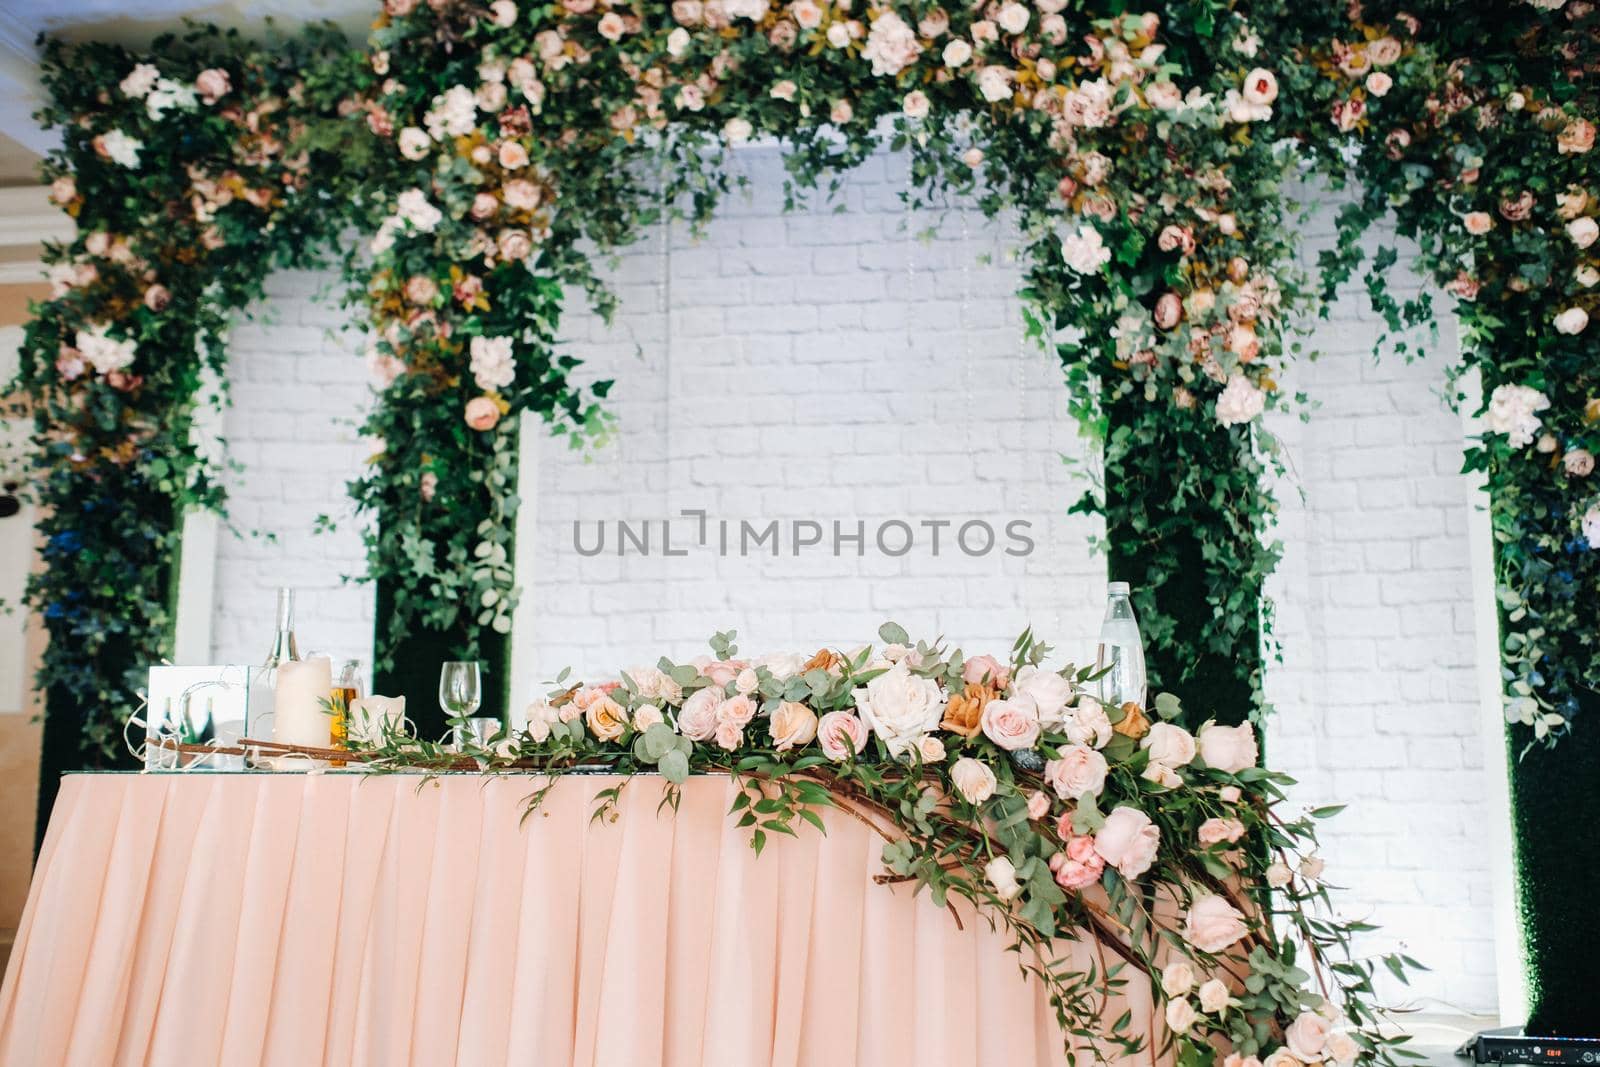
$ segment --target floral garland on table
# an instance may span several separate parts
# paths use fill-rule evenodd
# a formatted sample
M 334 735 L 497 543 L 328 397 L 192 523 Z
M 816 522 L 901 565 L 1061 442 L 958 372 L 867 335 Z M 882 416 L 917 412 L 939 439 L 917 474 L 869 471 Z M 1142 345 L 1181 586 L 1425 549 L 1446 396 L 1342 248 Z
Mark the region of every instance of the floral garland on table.
M 1380 1012 L 1372 1005 L 1373 962 L 1352 957 L 1349 936 L 1363 925 L 1334 919 L 1313 824 L 1335 808 L 1285 820 L 1275 808 L 1289 779 L 1259 767 L 1253 728 L 1207 723 L 1194 735 L 1174 722 L 1182 710 L 1171 696 L 1156 697 L 1153 722 L 1139 706 L 1104 707 L 1084 691 L 1093 670 L 1043 666 L 1048 649 L 1024 632 L 1006 661 L 910 639 L 898 625 L 886 624 L 883 647 L 739 659 L 732 632 L 712 638 L 713 656 L 636 668 L 599 684 L 574 684 L 564 672 L 548 695 L 529 706 L 517 733 L 456 754 L 384 728 L 360 756 L 369 770 L 442 769 L 468 759 L 486 773 L 540 773 L 550 776 L 529 802 L 536 808 L 561 774 L 577 767 L 664 776 L 670 805 L 691 772 L 728 772 L 740 789 L 730 811 L 759 853 L 774 834 L 793 835 L 803 821 L 824 830 L 819 810 L 835 806 L 865 819 L 885 838 L 883 882 L 911 882 L 942 906 L 958 896 L 980 906 L 1016 940 L 1022 969 L 1044 983 L 1068 1043 L 1138 1052 L 1128 1019 L 1103 1018 L 1105 993 L 1120 986 L 1123 966 L 1148 974 L 1179 1064 L 1215 1063 L 1244 1067 L 1390 1062 L 1393 1042 L 1379 1034 Z M 1083 974 L 1057 965 L 1049 942 L 1058 937 L 1088 937 L 1117 962 Z M 625 783 L 600 792 L 596 817 L 612 817 Z M 1394 955 L 1381 961 L 1402 978 L 1415 961 Z M 351 734 L 370 738 L 370 723 Z
M 223 340 L 232 314 L 256 297 L 269 267 L 306 263 L 316 236 L 331 231 L 341 188 L 332 157 L 318 146 L 326 125 L 344 126 L 336 110 L 362 72 L 339 59 L 346 53 L 338 36 L 317 27 L 285 40 L 247 48 L 233 35 L 205 29 L 156 41 L 147 57 L 111 45 L 46 43 L 40 72 L 52 102 L 39 117 L 62 131 L 63 143 L 44 164 L 52 200 L 78 222 L 73 241 L 46 249 L 52 296 L 33 305 L 15 383 L 34 420 L 33 452 L 45 567 L 30 574 L 25 598 L 42 616 L 50 637 L 39 673 L 39 686 L 83 715 L 84 747 L 93 755 L 114 753 L 143 668 L 170 653 L 169 575 L 184 510 L 219 505 L 222 491 L 189 435 L 203 368 L 223 369 Z M 112 71 L 110 85 L 85 75 L 86 71 Z
M 1200 543 L 1212 618 L 1187 627 L 1158 611 L 1155 595 L 1180 564 L 1162 559 L 1141 587 L 1141 617 L 1181 664 L 1194 642 L 1256 642 L 1256 599 L 1213 591 L 1258 588 L 1276 553 L 1264 542 L 1274 504 L 1261 482 L 1259 414 L 1286 402 L 1276 382 L 1286 312 L 1303 301 L 1277 187 L 1289 159 L 1251 131 L 1272 116 L 1278 80 L 1258 63 L 1241 16 L 1186 8 L 1171 22 L 1152 12 L 1094 19 L 1057 0 L 958 6 L 702 0 L 650 5 L 591 0 L 543 3 L 388 0 L 372 38 L 372 69 L 384 79 L 364 105 L 373 129 L 391 142 L 395 181 L 377 230 L 369 291 L 379 335 L 371 357 L 387 397 L 367 429 L 389 445 L 358 498 L 404 524 L 379 534 L 371 569 L 440 612 L 441 559 L 466 560 L 500 548 L 480 541 L 493 531 L 439 518 L 446 502 L 497 447 L 506 416 L 529 408 L 557 415 L 557 431 L 588 437 L 606 425 L 553 345 L 561 282 L 579 283 L 606 300 L 585 252 L 618 246 L 686 197 L 696 218 L 712 210 L 722 181 L 706 175 L 725 147 L 764 134 L 786 139 L 796 186 L 860 161 L 885 139 L 913 153 L 913 199 L 976 191 L 986 212 L 1016 211 L 1027 247 L 1035 332 L 1075 327 L 1083 339 L 1059 347 L 1082 420 L 1139 479 L 1165 478 L 1176 524 Z M 509 569 L 488 567 L 457 591 L 484 626 L 503 627 L 517 595 Z M 1138 500 L 1089 500 L 1120 532 L 1158 547 L 1168 529 L 1147 529 Z M 1099 396 L 1126 403 L 1131 423 L 1107 430 Z
M 1592 2 L 1549 1 L 1470 5 L 1357 3 L 1331 15 L 1290 93 L 1296 105 L 1287 121 L 1303 130 L 1335 176 L 1358 171 L 1363 193 L 1341 216 L 1341 251 L 1327 256 L 1327 282 L 1335 285 L 1359 265 L 1359 234 L 1372 222 L 1392 212 L 1401 235 L 1419 244 L 1418 265 L 1454 299 L 1464 366 L 1481 372 L 1484 434 L 1468 452 L 1467 469 L 1487 472 L 1495 541 L 1507 720 L 1530 727 L 1532 740 L 1552 743 L 1568 729 L 1581 692 L 1600 693 L 1600 644 L 1594 623 L 1600 596 L 1600 481 L 1593 475 L 1600 444 L 1600 366 L 1590 319 L 1600 308 L 1600 190 L 1593 151 L 1600 114 L 1600 12 Z M 1368 289 L 1393 330 L 1427 320 L 1428 296 L 1401 304 L 1383 288 L 1381 273 L 1396 257 L 1379 255 Z

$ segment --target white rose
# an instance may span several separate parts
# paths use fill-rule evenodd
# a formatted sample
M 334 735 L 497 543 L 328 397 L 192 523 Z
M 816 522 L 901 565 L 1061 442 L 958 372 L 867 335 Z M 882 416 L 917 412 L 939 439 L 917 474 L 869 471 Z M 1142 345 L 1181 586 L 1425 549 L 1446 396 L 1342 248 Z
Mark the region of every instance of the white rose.
M 735 689 L 738 694 L 747 696 L 755 692 L 759 686 L 759 679 L 756 669 L 746 667 L 739 671 L 734 680 Z
M 397 146 L 401 155 L 408 160 L 416 161 L 425 158 L 432 149 L 432 140 L 423 129 L 416 127 L 405 127 L 397 137 Z
M 1227 1008 L 1229 1000 L 1229 993 L 1225 984 L 1219 979 L 1213 978 L 1202 984 L 1197 992 L 1201 1010 L 1210 1014 L 1220 1014 Z
M 985 874 L 1001 900 L 1010 901 L 1021 893 L 1022 887 L 1017 881 L 1015 869 L 1008 857 L 996 855 L 985 867 Z
M 1086 696 L 1080 696 L 1077 705 L 1067 712 L 1063 726 L 1063 730 L 1069 739 L 1074 743 L 1102 749 L 1113 738 L 1114 729 L 1103 707 L 1098 701 Z
M 409 224 L 413 230 L 425 233 L 432 233 L 443 217 L 442 212 L 429 201 L 426 193 L 419 189 L 410 189 L 400 194 L 397 200 L 396 218 Z
M 667 49 L 670 56 L 681 57 L 687 50 L 691 42 L 690 32 L 680 26 L 671 31 L 667 38 Z
M 1554 326 L 1558 332 L 1569 335 L 1575 335 L 1582 332 L 1588 324 L 1589 318 L 1588 314 L 1582 307 L 1573 306 L 1559 313 L 1554 320 Z
M 135 66 L 125 78 L 120 82 L 119 87 L 124 94 L 132 98 L 142 98 L 152 90 L 160 76 L 159 68 L 151 64 L 142 63 Z
M 919 119 L 927 116 L 930 109 L 930 100 L 922 90 L 913 90 L 904 97 L 902 103 L 902 111 L 909 118 Z
M 1181 727 L 1170 723 L 1155 723 L 1141 741 L 1141 748 L 1148 750 L 1151 762 L 1170 768 L 1182 767 L 1192 761 L 1196 753 L 1196 743 L 1194 737 Z
M 1198 1015 L 1188 1000 L 1184 999 L 1171 1000 L 1167 1005 L 1165 1013 L 1165 1019 L 1168 1027 L 1174 1034 L 1184 1034 L 1192 1027 Z
M 891 756 L 902 756 L 922 735 L 937 730 L 944 706 L 943 696 L 937 683 L 931 679 L 912 675 L 904 665 L 900 663 L 854 691 L 854 700 L 863 720 L 882 739 Z
M 1000 10 L 996 19 L 1001 28 L 1011 35 L 1019 35 L 1025 31 L 1030 20 L 1030 13 L 1027 7 L 1019 3 L 1006 3 Z
M 1280 1048 L 1268 1055 L 1263 1061 L 1263 1067 L 1305 1067 L 1288 1049 Z
M 1250 422 L 1264 410 L 1266 394 L 1241 373 L 1234 373 L 1216 402 L 1216 417 L 1219 423 L 1225 426 L 1240 425 Z
M 1600 550 L 1600 502 L 1589 507 L 1580 520 L 1581 530 L 1591 549 Z
M 1322 1059 L 1331 1027 L 1329 1020 L 1314 1012 L 1303 1012 L 1285 1030 L 1285 1045 L 1297 1058 L 1306 1063 L 1316 1063 Z
M 1062 237 L 1062 252 L 1067 266 L 1075 272 L 1085 274 L 1098 273 L 1111 259 L 1111 250 L 1106 247 L 1100 233 L 1092 226 L 1085 224 L 1077 227 L 1074 232 Z
M 1588 248 L 1600 235 L 1600 224 L 1592 217 L 1585 216 L 1573 220 L 1567 224 L 1566 230 L 1573 243 L 1580 249 Z
M 777 681 L 786 681 L 801 674 L 808 657 L 795 653 L 772 653 L 759 657 L 752 662 L 755 668 L 765 668 Z
M 953 784 L 964 799 L 973 804 L 981 803 L 992 797 L 997 786 L 997 780 L 993 770 L 978 760 L 968 757 L 961 757 L 950 770 Z
M 1185 996 L 1194 986 L 1194 972 L 1188 961 L 1178 960 L 1167 965 L 1161 976 L 1161 988 L 1168 997 L 1174 998 Z
M 1198 737 L 1198 753 L 1208 767 L 1226 773 L 1235 774 L 1256 764 L 1258 757 L 1258 749 L 1254 729 L 1247 723 L 1232 727 L 1221 726 L 1212 721 L 1201 727 Z
M 964 39 L 956 38 L 948 42 L 942 52 L 942 58 L 945 65 L 951 68 L 959 68 L 971 59 L 973 52 L 971 44 Z
M 1009 99 L 1012 94 L 1011 82 L 1013 75 L 1009 69 L 1001 66 L 992 65 L 981 68 L 977 76 L 978 89 L 985 102 L 996 103 Z
M 1071 683 L 1057 673 L 1037 666 L 1025 666 L 1018 672 L 1012 688 L 1012 696 L 1029 696 L 1037 707 L 1041 724 L 1048 728 L 1061 725 L 1066 717 L 1067 706 L 1074 696 Z
M 829 26 L 826 32 L 826 38 L 830 46 L 837 49 L 846 47 L 850 41 L 850 34 L 847 24 L 840 22 L 835 22 Z
M 1325 869 L 1325 861 L 1313 853 L 1302 858 L 1299 865 L 1299 873 L 1309 881 L 1316 881 L 1320 879 Z
M 138 167 L 140 153 L 144 147 L 142 141 L 119 130 L 114 129 L 100 136 L 97 140 L 99 145 L 112 161 L 126 168 Z
M 664 714 L 659 706 L 646 704 L 633 711 L 632 724 L 636 730 L 645 731 L 651 726 L 665 722 Z

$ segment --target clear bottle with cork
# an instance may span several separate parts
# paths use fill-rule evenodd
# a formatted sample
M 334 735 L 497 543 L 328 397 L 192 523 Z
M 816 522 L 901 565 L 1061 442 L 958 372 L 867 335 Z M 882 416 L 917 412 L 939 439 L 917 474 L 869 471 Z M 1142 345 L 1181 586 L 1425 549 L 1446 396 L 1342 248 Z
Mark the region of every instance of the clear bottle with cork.
M 1131 602 L 1131 588 L 1128 582 L 1111 582 L 1108 586 L 1107 606 L 1101 630 L 1097 658 L 1097 671 L 1103 672 L 1097 682 L 1100 700 L 1104 704 L 1117 707 L 1132 701 L 1144 709 L 1147 684 L 1146 664 L 1142 639 Z

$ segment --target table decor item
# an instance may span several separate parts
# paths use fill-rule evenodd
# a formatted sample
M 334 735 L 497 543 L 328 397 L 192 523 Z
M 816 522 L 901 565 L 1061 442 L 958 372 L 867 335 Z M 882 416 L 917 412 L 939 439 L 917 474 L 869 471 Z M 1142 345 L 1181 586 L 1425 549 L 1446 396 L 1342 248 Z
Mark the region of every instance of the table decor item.
M 966 654 L 941 642 L 915 642 L 892 622 L 880 630 L 883 646 L 740 658 L 731 631 L 712 638 L 712 654 L 683 664 L 665 658 L 596 682 L 580 682 L 564 671 L 526 710 L 521 731 L 484 744 L 467 732 L 458 750 L 389 729 L 378 744 L 352 744 L 348 758 L 372 773 L 473 771 L 543 776 L 525 804 L 532 814 L 563 775 L 599 770 L 622 778 L 595 792 L 593 816 L 607 823 L 620 817 L 624 789 L 636 775 L 660 776 L 662 806 L 677 807 L 690 774 L 727 774 L 735 787 L 729 813 L 759 855 L 774 839 L 823 825 L 820 812 L 837 808 L 883 841 L 881 884 L 909 883 L 943 908 L 964 899 L 1005 932 L 1021 969 L 1043 985 L 1069 1047 L 1091 1044 L 1103 1058 L 1152 1051 L 1123 1014 L 1114 1020 L 1101 1010 L 1126 969 L 1149 976 L 1179 1064 L 1222 1063 L 1227 1052 L 1271 1064 L 1396 1062 L 1372 985 L 1378 966 L 1401 977 L 1419 964 L 1403 954 L 1362 955 L 1352 941 L 1367 926 L 1338 917 L 1317 850 L 1316 822 L 1337 813 L 1337 806 L 1291 815 L 1280 810 L 1288 778 L 1259 766 L 1254 727 L 1205 723 L 1193 734 L 1180 725 L 1181 702 L 1162 693 L 1149 706 L 1104 704 L 1088 691 L 1097 669 L 1046 665 L 1047 647 L 1026 630 L 1006 658 Z M 462 663 L 441 673 L 441 702 L 458 720 L 470 718 L 477 671 Z M 1092 943 L 1102 963 L 1088 970 L 1057 967 L 1059 938 Z M 258 743 L 263 754 L 298 751 L 293 745 Z
M 274 722 L 277 686 L 279 671 L 283 664 L 300 660 L 300 656 L 293 626 L 294 604 L 294 589 L 281 586 L 277 591 L 277 601 L 272 641 L 259 669 L 252 680 L 249 692 L 249 720 L 256 733 Z
M 1107 604 L 1100 634 L 1096 663 L 1098 695 L 1102 703 L 1119 707 L 1130 702 L 1143 707 L 1146 701 L 1147 676 L 1143 643 L 1131 601 L 1131 588 L 1128 582 L 1111 582 L 1108 586 Z
M 247 733 L 248 691 L 258 669 L 244 665 L 211 665 L 179 666 L 165 664 L 149 667 L 146 689 L 145 728 L 144 746 L 135 752 L 149 769 L 177 766 L 178 743 L 202 747 L 231 746 Z M 242 769 L 236 758 L 219 756 L 206 764 L 214 769 Z
M 320 656 L 305 660 L 291 660 L 278 666 L 274 697 L 273 739 L 281 742 L 327 748 L 332 746 L 332 662 L 326 657 Z

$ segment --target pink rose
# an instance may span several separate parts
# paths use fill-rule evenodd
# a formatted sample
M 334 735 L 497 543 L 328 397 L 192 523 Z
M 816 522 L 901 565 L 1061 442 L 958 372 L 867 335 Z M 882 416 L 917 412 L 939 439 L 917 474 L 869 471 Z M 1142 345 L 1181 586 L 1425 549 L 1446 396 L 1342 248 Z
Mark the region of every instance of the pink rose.
M 1049 785 L 1061 799 L 1075 799 L 1090 795 L 1098 795 L 1103 789 L 1108 768 L 1106 759 L 1100 752 L 1085 745 L 1076 744 L 1063 747 L 1060 751 L 1060 758 L 1047 761 L 1043 777 L 1045 784 Z
M 1331 118 L 1336 127 L 1342 132 L 1348 132 L 1355 128 L 1365 115 L 1366 107 L 1366 101 L 1352 98 L 1338 102 L 1333 106 Z
M 984 708 L 980 721 L 982 731 L 989 739 L 1002 748 L 1011 751 L 1031 748 L 1039 739 L 1041 728 L 1037 707 L 1031 700 L 1024 697 L 1017 697 L 1010 700 L 991 700 Z
M 83 376 L 87 366 L 78 349 L 62 346 L 55 362 L 55 366 L 59 376 L 65 381 L 71 381 Z
M 1094 846 L 1099 855 L 1128 879 L 1138 878 L 1154 864 L 1160 838 L 1159 830 L 1144 812 L 1133 807 L 1119 806 L 1110 813 L 1094 838 Z
M 717 723 L 713 735 L 715 743 L 725 751 L 734 751 L 743 743 L 743 728 L 736 722 L 730 719 L 723 719 Z
M 1168 252 L 1177 251 L 1185 255 L 1192 253 L 1196 247 L 1195 239 L 1191 230 L 1187 227 L 1171 224 L 1163 228 L 1158 237 L 1158 246 L 1161 251 Z
M 1224 898 L 1215 894 L 1198 898 L 1190 907 L 1186 915 L 1184 937 L 1192 945 L 1201 951 L 1214 954 L 1222 952 L 1248 933 L 1243 915 Z
M 1051 856 L 1049 867 L 1058 885 L 1067 890 L 1082 889 L 1099 881 L 1106 862 L 1096 849 L 1094 839 L 1086 835 L 1072 837 L 1067 840 L 1063 851 Z
M 1170 330 L 1178 324 L 1182 317 L 1182 301 L 1176 293 L 1169 291 L 1162 294 L 1158 299 L 1153 312 L 1153 322 L 1160 330 Z
M 1592 453 L 1584 449 L 1574 449 L 1567 452 L 1563 457 L 1564 470 L 1568 475 L 1576 477 L 1586 477 L 1593 472 L 1595 465 L 1595 458 Z
M 680 733 L 692 740 L 702 742 L 712 739 L 719 720 L 717 712 L 722 700 L 722 693 L 714 688 L 703 688 L 698 690 L 685 701 L 678 715 L 678 728 Z
M 485 396 L 480 396 L 469 400 L 465 408 L 464 417 L 467 424 L 471 429 L 482 432 L 493 429 L 500 419 L 501 411 L 494 401 Z
M 1530 191 L 1524 190 L 1514 197 L 1510 196 L 1502 198 L 1499 204 L 1499 212 L 1506 220 L 1514 222 L 1527 220 L 1531 215 L 1534 204 L 1534 197 Z
M 1050 798 L 1042 791 L 1036 790 L 1029 796 L 1027 810 L 1030 820 L 1038 820 L 1043 818 L 1049 813 L 1050 805 Z
M 733 682 L 746 665 L 737 661 L 719 661 L 710 663 L 701 669 L 701 673 L 719 687 L 724 687 Z
M 161 312 L 170 304 L 171 296 L 170 292 L 166 287 L 159 284 L 153 284 L 146 289 L 143 298 L 144 305 L 153 312 Z
M 503 192 L 506 203 L 513 208 L 530 211 L 536 209 L 542 201 L 542 191 L 538 185 L 524 179 L 514 179 L 504 185 Z
M 737 695 L 722 702 L 717 712 L 719 721 L 733 722 L 741 729 L 753 719 L 757 709 L 755 703 L 746 695 Z
M 1477 211 L 1468 213 L 1463 217 L 1463 223 L 1470 235 L 1483 235 L 1489 232 L 1493 226 L 1492 217 L 1486 212 Z
M 495 0 L 490 6 L 491 23 L 498 28 L 508 28 L 515 24 L 518 12 L 516 5 L 510 0 Z
M 231 79 L 227 72 L 219 68 L 212 68 L 202 71 L 196 78 L 195 87 L 206 105 L 214 104 L 231 90 Z
M 436 473 L 429 471 L 422 474 L 419 485 L 419 494 L 424 502 L 430 502 L 435 498 L 438 484 L 438 478 Z
M 1258 757 L 1257 743 L 1253 727 L 1248 723 L 1230 727 L 1223 726 L 1210 722 L 1201 727 L 1197 740 L 1198 754 L 1207 766 L 1223 773 L 1234 774 L 1256 765 Z
M 49 197 L 51 201 L 59 206 L 65 206 L 77 198 L 76 181 L 70 176 L 62 176 L 55 179 L 51 182 Z
M 1198 831 L 1198 838 L 1201 844 L 1208 847 L 1220 843 L 1234 843 L 1243 835 L 1245 828 L 1240 820 L 1233 818 L 1209 818 L 1203 822 Z
M 1592 122 L 1580 118 L 1569 122 L 1558 136 L 1558 151 L 1563 154 L 1581 154 L 1589 152 L 1593 147 L 1596 134 L 1596 127 Z
M 430 278 L 424 275 L 413 275 L 407 281 L 405 287 L 405 296 L 410 303 L 418 305 L 427 305 L 432 304 L 438 295 L 438 288 L 436 283 Z
M 1196 740 L 1183 728 L 1171 723 L 1158 723 L 1153 725 L 1141 741 L 1141 748 L 1148 750 L 1150 763 L 1158 763 L 1170 768 L 1182 767 L 1192 761 L 1197 751 Z
M 1002 689 L 1009 683 L 1010 671 L 992 656 L 984 654 L 966 660 L 963 669 L 963 681 L 969 684 L 986 684 Z
M 532 240 L 528 232 L 523 230 L 504 230 L 497 236 L 497 249 L 502 259 L 515 262 L 526 258 L 532 251 Z
M 867 743 L 868 729 L 865 723 L 853 713 L 846 711 L 835 711 L 824 715 L 818 723 L 817 734 L 819 745 L 824 755 L 837 762 L 849 758 L 851 751 L 859 754 Z

